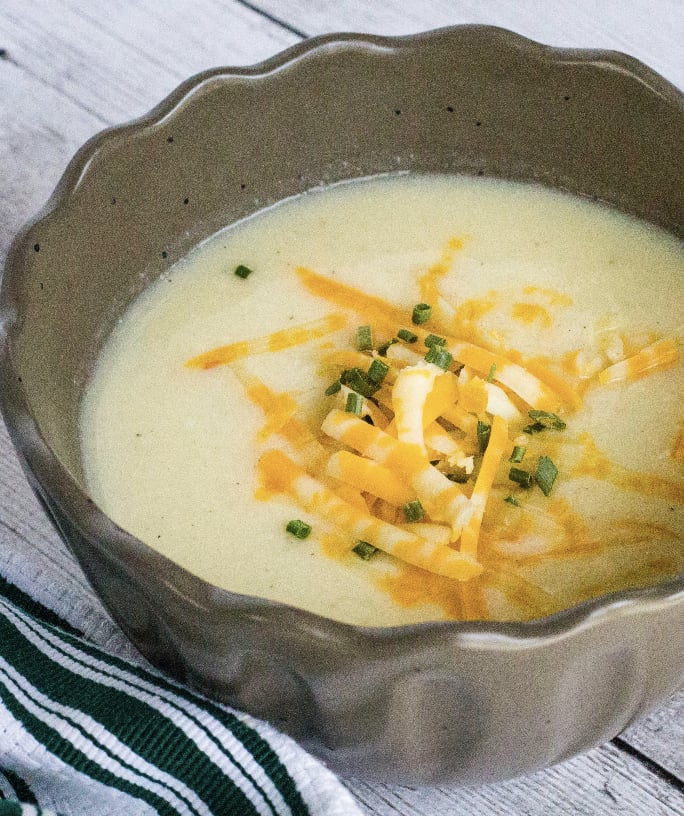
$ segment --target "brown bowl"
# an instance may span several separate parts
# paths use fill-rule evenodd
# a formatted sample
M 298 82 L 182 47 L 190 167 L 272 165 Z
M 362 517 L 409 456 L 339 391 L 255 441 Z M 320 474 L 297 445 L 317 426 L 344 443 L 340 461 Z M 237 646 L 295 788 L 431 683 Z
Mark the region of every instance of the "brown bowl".
M 338 772 L 412 783 L 493 781 L 542 768 L 609 739 L 678 689 L 684 666 L 684 576 L 658 586 L 606 596 L 542 620 L 518 624 L 449 622 L 377 629 L 342 624 L 271 601 L 234 594 L 205 583 L 116 526 L 94 504 L 83 488 L 78 422 L 81 398 L 99 350 L 115 322 L 138 292 L 200 240 L 261 207 L 320 184 L 400 169 L 532 180 L 607 202 L 681 235 L 684 219 L 684 96 L 641 63 L 617 53 L 551 49 L 497 28 L 466 26 L 398 39 L 350 35 L 328 36 L 301 44 L 251 69 L 217 69 L 190 79 L 144 119 L 97 135 L 77 153 L 43 212 L 15 239 L 7 261 L 0 298 L 2 409 L 30 482 L 105 605 L 144 655 L 171 674 L 208 694 L 277 724 Z

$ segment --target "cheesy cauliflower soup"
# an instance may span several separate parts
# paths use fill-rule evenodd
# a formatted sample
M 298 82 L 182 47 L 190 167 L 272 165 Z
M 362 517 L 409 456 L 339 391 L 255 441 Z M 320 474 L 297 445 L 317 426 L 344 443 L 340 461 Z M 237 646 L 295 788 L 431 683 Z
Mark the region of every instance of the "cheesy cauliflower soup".
M 684 570 L 684 369 L 679 348 L 684 330 L 684 247 L 671 235 L 600 205 L 538 187 L 463 177 L 403 175 L 364 180 L 314 191 L 261 212 L 206 241 L 147 290 L 121 319 L 101 355 L 82 407 L 82 447 L 87 485 L 98 503 L 118 524 L 204 580 L 233 591 L 274 599 L 346 622 L 382 626 L 441 619 L 523 620 L 547 615 L 593 596 L 663 580 Z

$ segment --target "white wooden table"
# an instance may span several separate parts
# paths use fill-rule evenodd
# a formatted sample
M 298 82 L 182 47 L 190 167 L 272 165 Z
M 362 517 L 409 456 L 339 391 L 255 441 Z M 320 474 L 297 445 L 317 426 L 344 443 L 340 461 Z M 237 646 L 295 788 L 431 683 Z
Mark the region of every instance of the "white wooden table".
M 625 51 L 649 64 L 680 88 L 684 88 L 684 0 L 412 0 L 117 0 L 0 0 L 0 259 L 4 257 L 13 233 L 44 203 L 74 151 L 97 130 L 144 113 L 186 77 L 207 67 L 254 63 L 309 35 L 339 30 L 402 34 L 458 23 L 494 23 L 551 45 L 610 48 Z M 469 789 L 450 787 L 418 790 L 346 781 L 369 814 L 437 816 L 484 813 L 514 816 L 627 814 L 631 816 L 684 816 L 684 693 L 678 694 L 662 708 L 608 744 L 550 770 L 508 783 Z M 85 585 L 84 579 L 43 517 L 22 476 L 4 430 L 0 428 L 0 561 L 3 573 L 67 617 L 76 615 L 71 598 L 89 603 L 89 634 L 101 641 L 120 637 Z M 44 567 L 39 574 L 21 567 L 37 558 Z

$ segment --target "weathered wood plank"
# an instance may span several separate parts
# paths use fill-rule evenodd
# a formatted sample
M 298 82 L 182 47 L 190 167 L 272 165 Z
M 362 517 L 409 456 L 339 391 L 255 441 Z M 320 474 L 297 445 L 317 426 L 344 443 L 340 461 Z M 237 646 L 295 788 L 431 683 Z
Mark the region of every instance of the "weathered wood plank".
M 446 816 L 469 816 L 474 813 L 490 816 L 613 816 L 679 816 L 684 813 L 684 792 L 664 783 L 636 760 L 609 744 L 548 770 L 520 779 L 498 784 L 471 788 L 449 787 L 417 789 L 396 786 L 372 785 L 352 780 L 345 782 L 369 814 L 386 814 Z
M 655 761 L 671 774 L 684 782 L 684 691 L 680 691 L 664 705 L 647 718 L 642 719 L 623 733 L 622 738 L 639 751 Z
M 21 225 L 41 207 L 52 191 L 70 158 L 82 143 L 102 127 L 102 122 L 69 98 L 56 92 L 20 67 L 11 59 L 0 60 L 0 163 L 2 169 L 2 187 L 0 191 L 0 259 L 3 258 L 11 238 Z
M 631 0 L 627 9 L 623 3 L 597 3 L 593 0 L 560 0 L 550 3 L 545 0 L 500 0 L 496 2 L 477 0 L 425 0 L 415 3 L 407 3 L 401 0 L 367 3 L 348 0 L 250 0 L 253 7 L 260 8 L 311 35 L 343 30 L 396 35 L 402 35 L 448 25 L 474 23 L 498 25 L 550 45 L 569 47 L 617 49 L 635 56 L 662 74 L 680 88 L 684 88 L 684 61 L 681 56 L 681 44 L 684 39 L 684 11 L 680 0 L 660 0 L 656 5 L 650 0 Z
M 22 68 L 99 118 L 102 125 L 116 123 L 143 114 L 190 75 L 217 65 L 255 63 L 300 39 L 239 2 L 166 3 L 159 0 L 126 1 L 115 3 L 84 3 L 79 0 L 63 0 L 57 4 L 50 0 L 4 0 L 0 7 L 0 45 Z
M 5 254 L 11 235 L 43 205 L 75 150 L 97 131 L 146 112 L 188 76 L 215 65 L 252 63 L 267 57 L 298 40 L 296 36 L 237 2 L 203 2 L 201 14 L 194 4 L 170 4 L 153 0 L 84 4 L 78 0 L 24 2 L 20 0 L 5 0 L 0 7 L 0 152 L 4 187 L 0 197 L 0 259 Z

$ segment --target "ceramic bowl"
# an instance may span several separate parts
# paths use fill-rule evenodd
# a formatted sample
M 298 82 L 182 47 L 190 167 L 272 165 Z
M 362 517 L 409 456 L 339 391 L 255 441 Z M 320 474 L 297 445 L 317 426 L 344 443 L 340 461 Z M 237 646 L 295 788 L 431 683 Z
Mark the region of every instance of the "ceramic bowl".
M 516 624 L 444 622 L 383 629 L 356 628 L 270 601 L 226 592 L 196 578 L 121 529 L 98 510 L 83 488 L 78 431 L 79 402 L 100 347 L 125 307 L 151 281 L 204 237 L 264 206 L 320 184 L 396 170 L 462 173 L 535 181 L 607 202 L 681 235 L 684 220 L 684 96 L 642 64 L 617 53 L 551 49 L 497 28 L 466 26 L 398 39 L 351 35 L 329 36 L 307 41 L 253 68 L 212 70 L 190 79 L 142 120 L 98 134 L 77 153 L 43 212 L 17 237 L 9 253 L 2 286 L 0 366 L 3 414 L 32 486 L 105 605 L 138 648 L 156 665 L 205 693 L 276 724 L 340 773 L 411 784 L 494 781 L 543 768 L 609 739 L 665 699 L 681 684 L 684 665 L 684 576 L 656 586 L 599 598 L 546 619 Z

